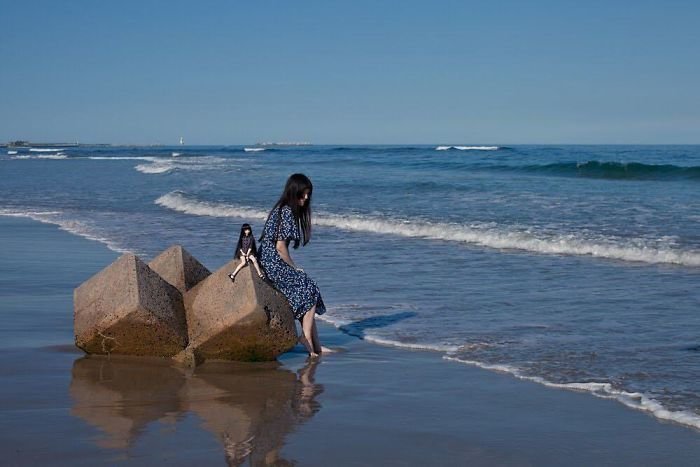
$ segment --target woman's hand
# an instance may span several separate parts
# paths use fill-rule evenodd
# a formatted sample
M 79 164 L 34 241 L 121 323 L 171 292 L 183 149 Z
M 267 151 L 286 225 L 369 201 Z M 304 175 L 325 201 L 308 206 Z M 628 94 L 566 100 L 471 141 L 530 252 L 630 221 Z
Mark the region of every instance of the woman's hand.
M 276 243 L 276 249 L 283 261 L 288 264 L 292 267 L 296 269 L 296 266 L 290 256 L 286 241 L 282 240 L 278 240 Z

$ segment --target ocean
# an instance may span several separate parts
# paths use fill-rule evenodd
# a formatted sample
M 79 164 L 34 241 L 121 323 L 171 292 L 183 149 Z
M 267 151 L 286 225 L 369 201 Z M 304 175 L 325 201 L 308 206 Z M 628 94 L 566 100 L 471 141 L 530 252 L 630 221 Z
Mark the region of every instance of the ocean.
M 460 361 L 544 385 L 613 399 L 656 417 L 700 429 L 700 146 L 481 146 L 387 146 L 234 146 L 6 148 L 0 156 L 0 215 L 28 217 L 102 243 L 116 252 L 132 251 L 147 261 L 175 242 L 181 244 L 212 270 L 231 260 L 241 223 L 250 222 L 257 237 L 289 174 L 302 171 L 313 180 L 314 233 L 308 246 L 291 251 L 294 258 L 319 284 L 329 311 L 321 318 L 346 333 L 373 343 L 442 354 L 445 365 Z M 66 329 L 65 343 L 73 339 Z

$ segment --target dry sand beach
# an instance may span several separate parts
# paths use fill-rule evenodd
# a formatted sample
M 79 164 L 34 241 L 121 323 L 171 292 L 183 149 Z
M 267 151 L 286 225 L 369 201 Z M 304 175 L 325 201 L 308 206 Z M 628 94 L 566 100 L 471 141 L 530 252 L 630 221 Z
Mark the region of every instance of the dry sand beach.
M 3 465 L 151 465 L 164 462 L 168 465 L 350 465 L 697 465 L 700 458 L 700 433 L 693 429 L 661 421 L 611 400 L 600 399 L 587 394 L 553 389 L 462 364 L 442 361 L 438 353 L 400 350 L 373 345 L 323 324 L 321 328 L 323 343 L 343 350 L 310 365 L 302 349 L 282 355 L 279 362 L 260 364 L 206 364 L 190 372 L 156 360 L 86 357 L 72 345 L 72 289 L 115 259 L 117 254 L 101 245 L 72 235 L 52 226 L 17 217 L 0 217 L 0 236 L 5 250 L 0 258 L 1 283 L 0 367 L 4 382 L 0 387 L 0 445 Z

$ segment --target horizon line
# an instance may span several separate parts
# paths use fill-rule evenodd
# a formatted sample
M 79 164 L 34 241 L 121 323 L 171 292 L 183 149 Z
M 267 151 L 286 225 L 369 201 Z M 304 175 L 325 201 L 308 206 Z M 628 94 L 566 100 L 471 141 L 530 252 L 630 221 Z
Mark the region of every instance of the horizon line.
M 14 146 L 20 147 L 60 145 L 77 147 L 82 146 L 145 146 L 180 147 L 232 146 L 278 146 L 297 147 L 301 148 L 311 146 L 501 146 L 576 146 L 595 146 L 599 145 L 612 146 L 691 146 L 700 145 L 700 142 L 689 143 L 667 142 L 642 143 L 622 142 L 600 142 L 592 143 L 570 142 L 525 143 L 521 142 L 501 143 L 436 143 L 432 142 L 426 143 L 408 142 L 376 143 L 348 143 L 344 142 L 322 143 L 310 143 L 304 142 L 303 144 L 277 143 L 208 143 L 186 144 L 153 142 L 149 143 L 140 142 L 128 143 L 78 142 L 36 142 L 20 140 L 27 143 L 26 146 Z M 0 147 L 10 147 L 13 142 L 17 140 L 0 143 Z

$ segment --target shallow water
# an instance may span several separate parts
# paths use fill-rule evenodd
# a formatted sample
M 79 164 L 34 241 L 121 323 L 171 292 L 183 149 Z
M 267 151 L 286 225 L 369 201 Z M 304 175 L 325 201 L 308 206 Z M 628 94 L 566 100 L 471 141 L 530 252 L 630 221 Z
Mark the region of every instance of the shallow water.
M 240 223 L 251 222 L 257 235 L 288 174 L 303 171 L 314 181 L 314 238 L 308 247 L 292 252 L 296 260 L 318 281 L 330 311 L 323 317 L 346 332 L 372 342 L 444 352 L 445 358 L 482 366 L 558 387 L 589 391 L 685 424 L 700 428 L 700 291 L 700 146 L 534 146 L 449 148 L 380 146 L 362 147 L 313 146 L 246 151 L 241 147 L 161 147 L 69 148 L 51 152 L 22 150 L 0 156 L 0 214 L 24 216 L 58 225 L 72 233 L 101 241 L 117 252 L 132 251 L 149 258 L 173 243 L 180 243 L 211 268 L 220 266 L 231 256 Z M 2 281 L 11 281 L 11 272 L 3 272 Z

